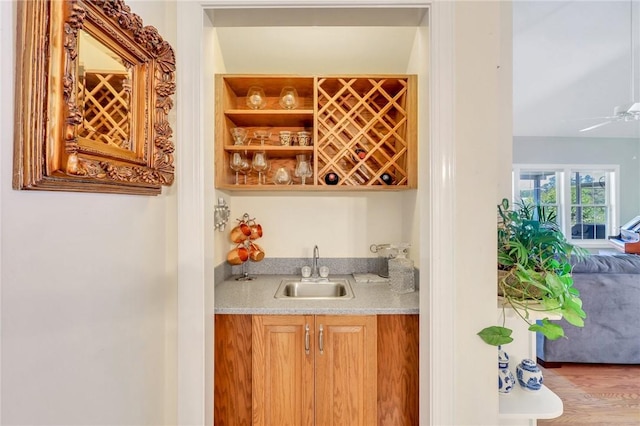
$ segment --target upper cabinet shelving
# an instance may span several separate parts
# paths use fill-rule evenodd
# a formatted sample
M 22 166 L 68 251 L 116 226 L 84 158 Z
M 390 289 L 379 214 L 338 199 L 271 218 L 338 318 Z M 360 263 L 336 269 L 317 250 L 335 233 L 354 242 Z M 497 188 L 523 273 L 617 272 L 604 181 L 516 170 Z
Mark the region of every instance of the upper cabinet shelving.
M 216 75 L 216 188 L 233 190 L 380 190 L 417 188 L 416 78 L 412 75 L 326 76 L 317 77 L 260 75 Z M 266 169 L 261 172 L 262 182 L 255 169 L 239 170 L 236 185 L 236 172 L 232 166 L 232 160 L 241 161 L 246 158 L 249 167 L 257 153 L 263 153 L 267 161 Z M 251 109 L 246 102 L 249 89 L 254 86 L 260 87 L 265 92 L 263 106 L 258 109 Z M 297 92 L 297 106 L 292 109 L 284 109 L 279 101 L 283 87 L 294 87 Z M 308 160 L 313 173 L 303 185 L 296 166 L 301 158 Z M 237 127 L 244 128 L 249 136 L 243 144 L 235 144 L 230 131 Z M 296 140 L 297 132 L 310 132 L 310 144 L 303 146 Z M 291 144 L 286 146 L 280 142 L 280 131 L 289 131 L 293 136 Z M 284 168 L 291 178 L 290 184 L 276 184 L 276 174 L 282 177 Z M 267 136 L 261 139 L 256 136 L 256 131 L 266 131 Z

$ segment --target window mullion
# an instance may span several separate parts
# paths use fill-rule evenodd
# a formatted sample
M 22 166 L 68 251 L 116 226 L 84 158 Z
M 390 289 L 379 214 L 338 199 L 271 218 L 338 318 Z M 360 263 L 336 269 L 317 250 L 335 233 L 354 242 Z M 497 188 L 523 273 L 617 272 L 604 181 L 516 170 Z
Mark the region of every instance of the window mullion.
M 558 173 L 562 176 L 558 179 L 561 183 L 560 188 L 562 198 L 559 199 L 560 204 L 559 208 L 562 213 L 562 219 L 561 228 L 565 236 L 570 239 L 572 234 L 571 231 L 571 173 L 566 167 Z

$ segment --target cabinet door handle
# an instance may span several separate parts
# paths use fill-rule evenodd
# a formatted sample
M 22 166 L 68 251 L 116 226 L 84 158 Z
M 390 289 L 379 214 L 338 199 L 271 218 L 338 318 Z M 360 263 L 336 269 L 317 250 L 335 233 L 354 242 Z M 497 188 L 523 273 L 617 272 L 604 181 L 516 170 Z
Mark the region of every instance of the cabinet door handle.
M 310 328 L 309 324 L 306 324 L 305 329 L 305 352 L 308 356 L 310 352 Z
M 323 326 L 322 324 L 321 324 L 319 327 L 319 351 L 321 355 L 323 354 L 324 346 Z

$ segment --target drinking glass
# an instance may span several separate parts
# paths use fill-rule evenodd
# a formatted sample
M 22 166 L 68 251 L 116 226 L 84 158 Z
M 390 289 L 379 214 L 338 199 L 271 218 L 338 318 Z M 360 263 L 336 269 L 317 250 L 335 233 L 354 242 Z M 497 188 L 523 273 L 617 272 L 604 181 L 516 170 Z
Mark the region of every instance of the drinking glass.
M 284 109 L 295 109 L 298 104 L 298 94 L 295 88 L 290 86 L 285 86 L 282 90 L 280 94 L 279 105 Z
M 301 178 L 301 184 L 305 186 L 307 177 L 312 177 L 313 173 L 310 162 L 306 154 L 297 154 L 296 159 L 297 163 L 294 172 L 295 176 Z
M 307 131 L 301 131 L 297 132 L 297 137 L 298 145 L 301 146 L 306 146 L 310 144 L 311 140 L 311 133 Z
M 239 127 L 235 127 L 235 128 L 230 129 L 231 134 L 234 141 L 234 145 L 243 145 L 247 138 L 248 133 L 246 129 L 244 128 Z
M 240 173 L 244 174 L 244 184 L 247 184 L 247 176 L 251 170 L 251 163 L 248 159 L 245 152 L 243 156 L 243 160 L 241 170 L 240 168 Z
M 239 183 L 239 173 L 241 172 L 244 174 L 248 168 L 248 162 L 245 155 L 241 152 L 233 152 L 230 158 L 230 167 L 235 173 L 235 184 L 238 185 Z M 245 177 L 245 184 L 246 182 L 246 175 Z
M 280 185 L 287 185 L 291 182 L 291 178 L 289 170 L 285 167 L 281 167 L 276 170 L 276 171 L 273 176 L 273 180 L 275 184 Z
M 251 86 L 248 91 L 246 98 L 246 103 L 249 108 L 254 109 L 261 109 L 265 107 L 267 102 L 266 100 L 266 96 L 264 91 L 261 87 L 257 86 Z
M 253 156 L 252 165 L 253 170 L 258 171 L 258 183 L 260 186 L 263 182 L 262 174 L 269 166 L 267 158 L 266 152 L 262 151 L 256 151 Z

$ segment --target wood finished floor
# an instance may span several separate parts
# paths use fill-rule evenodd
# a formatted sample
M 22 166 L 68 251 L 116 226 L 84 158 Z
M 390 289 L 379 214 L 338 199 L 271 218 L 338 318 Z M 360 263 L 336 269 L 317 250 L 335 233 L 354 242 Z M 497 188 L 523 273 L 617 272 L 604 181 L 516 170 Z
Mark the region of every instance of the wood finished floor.
M 544 384 L 551 389 L 563 400 L 564 408 L 564 414 L 556 419 L 546 420 L 538 420 L 538 426 L 552 425 L 599 426 L 636 426 L 640 425 L 640 365 L 603 365 L 581 364 L 563 364 L 561 368 L 551 368 L 543 369 Z

